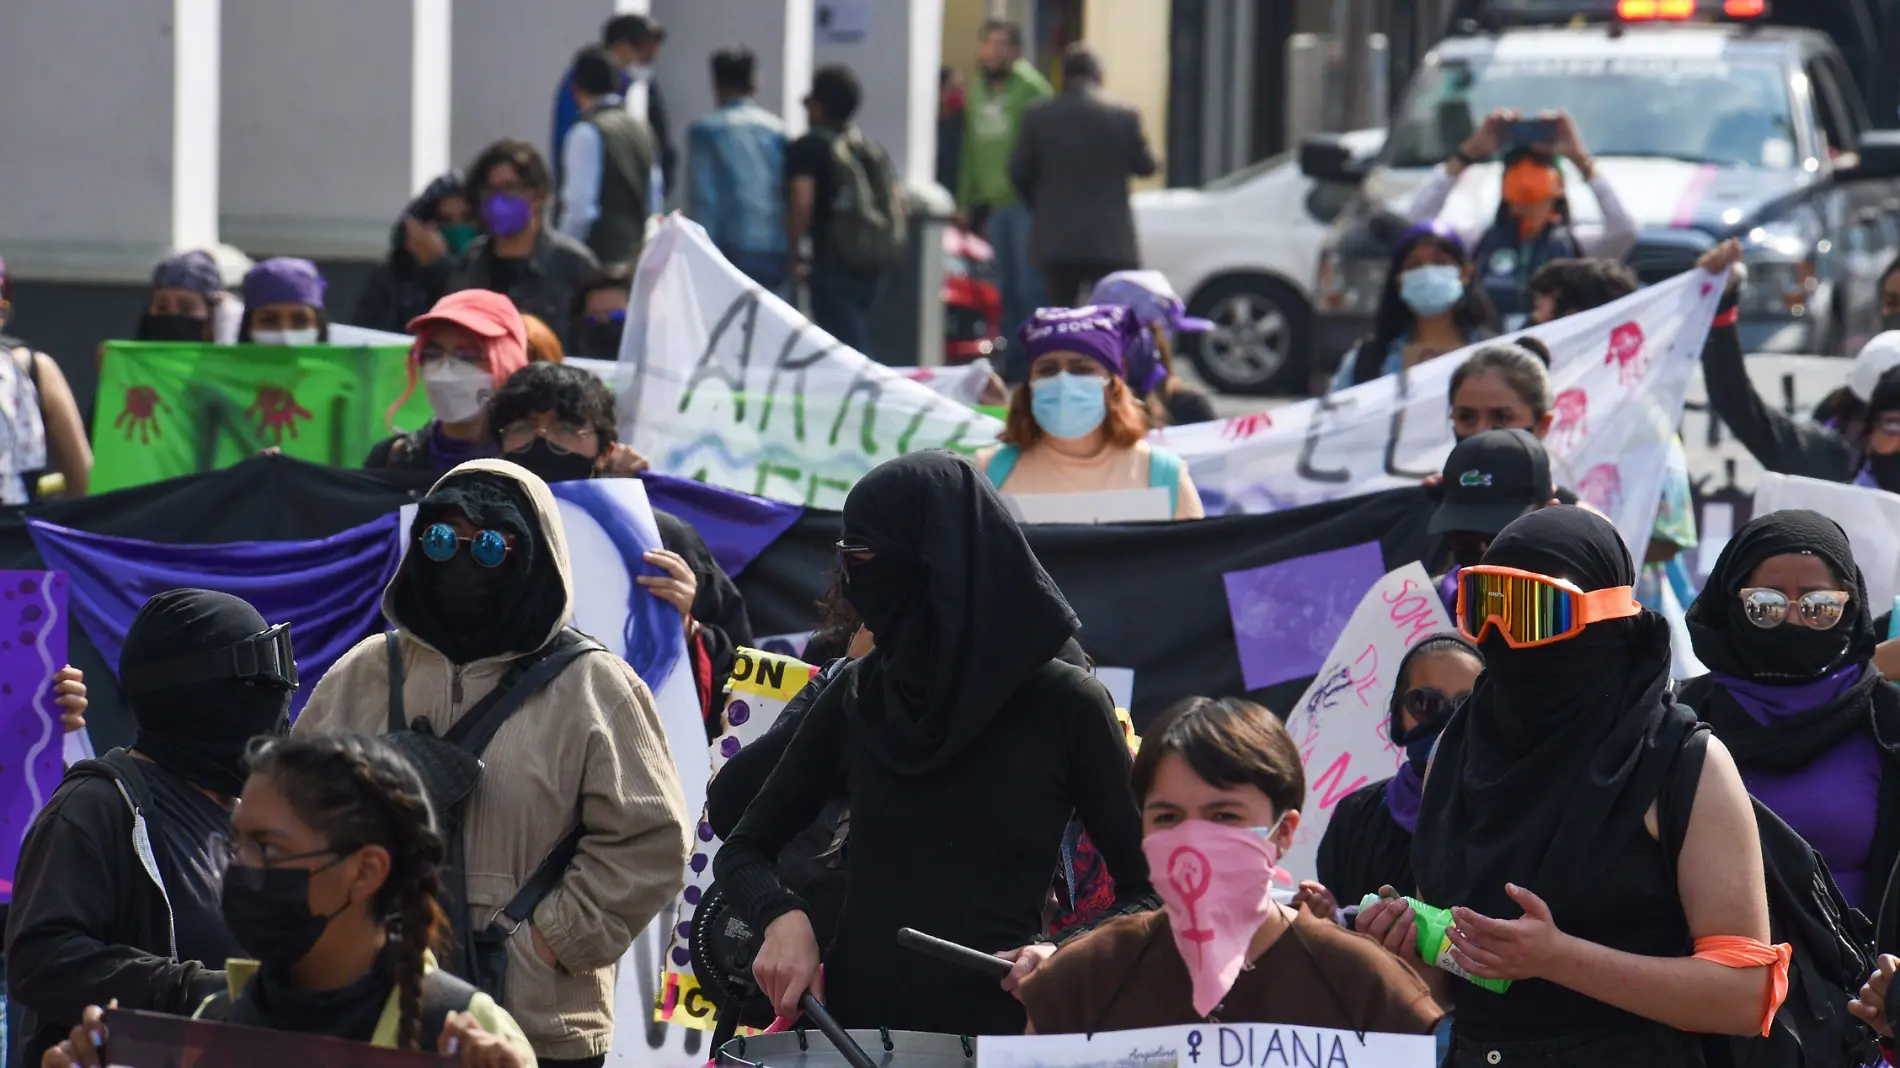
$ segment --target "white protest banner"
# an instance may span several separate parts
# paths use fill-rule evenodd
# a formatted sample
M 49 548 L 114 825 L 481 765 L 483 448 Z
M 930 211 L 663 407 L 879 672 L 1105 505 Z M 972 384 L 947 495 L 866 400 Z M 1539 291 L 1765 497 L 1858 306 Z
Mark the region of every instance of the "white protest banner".
M 623 421 L 631 421 L 630 443 L 659 471 L 795 503 L 838 509 L 851 485 L 870 468 L 894 456 L 938 446 L 968 452 L 995 439 L 1000 423 L 840 344 L 721 258 L 700 227 L 675 214 L 661 225 L 644 252 L 636 276 L 619 360 L 628 366 L 619 396 Z
M 1095 1033 L 978 1037 L 977 1068 L 1292 1068 L 1436 1068 L 1436 1041 L 1431 1035 L 1406 1035 L 1275 1024 L 1208 1024 Z
M 1647 545 L 1661 490 L 1667 450 L 1720 293 L 1722 277 L 1693 270 L 1610 304 L 1528 330 L 1553 352 L 1552 381 L 1556 421 L 1545 441 L 1553 460 L 1553 475 L 1614 521 L 1639 559 Z M 1156 431 L 1150 438 L 1184 456 L 1209 514 L 1271 511 L 1409 485 L 1440 471 L 1454 440 L 1447 416 L 1450 378 L 1477 345 L 1352 388 L 1261 414 Z
M 1337 801 L 1362 786 L 1392 776 L 1405 756 L 1387 737 L 1388 703 L 1395 685 L 1395 672 L 1407 649 L 1425 637 L 1453 629 L 1451 622 L 1424 567 L 1415 560 L 1382 577 L 1361 599 L 1314 680 L 1286 719 L 1286 727 L 1300 751 L 1309 789 L 1309 799 L 1292 846 L 1281 865 L 1300 879 L 1313 876 L 1318 847 Z
M 1900 540 L 1895 539 L 1900 527 L 1900 496 L 1875 488 L 1765 472 L 1760 476 L 1754 499 L 1754 514 L 1758 516 L 1773 511 L 1796 508 L 1814 510 L 1836 521 L 1847 534 L 1855 559 L 1865 578 L 1870 612 L 1876 617 L 1893 607 L 1895 594 L 1900 594 Z
M 809 682 L 819 669 L 794 658 L 742 647 L 736 650 L 719 734 L 710 747 L 712 774 L 770 727 L 794 696 Z M 676 904 L 674 925 L 662 969 L 660 994 L 652 1009 L 653 1019 L 709 1032 L 714 1028 L 713 1006 L 701 995 L 702 985 L 694 970 L 689 944 L 692 916 L 713 881 L 712 861 L 721 843 L 703 811 L 694 834 L 685 885 Z

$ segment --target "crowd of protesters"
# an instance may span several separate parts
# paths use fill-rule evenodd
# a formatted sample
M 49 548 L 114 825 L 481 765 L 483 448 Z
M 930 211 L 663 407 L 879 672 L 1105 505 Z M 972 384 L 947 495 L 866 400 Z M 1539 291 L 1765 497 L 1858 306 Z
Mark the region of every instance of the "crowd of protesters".
M 1550 352 L 1533 339 L 1481 345 L 1451 375 L 1445 414 L 1457 444 L 1434 479 L 1430 572 L 1455 627 L 1412 644 L 1382 712 L 1398 771 L 1336 799 L 1312 797 L 1300 747 L 1273 711 L 1233 696 L 1186 697 L 1149 723 L 1133 756 L 1072 610 L 1002 496 L 1164 490 L 1173 521 L 1204 516 L 1183 459 L 1148 439 L 1153 428 L 1213 418 L 1208 398 L 1173 375 L 1175 334 L 1206 329 L 1136 248 L 1127 183 L 1157 167 L 1134 114 L 1101 95 L 1102 65 L 1082 47 L 1065 54 L 1059 94 L 1023 57 L 1019 28 L 989 21 L 968 89 L 944 82 L 967 120 L 947 128 L 961 224 L 986 231 L 997 252 L 1015 385 L 999 440 L 968 459 L 934 450 L 887 460 L 849 488 L 826 619 L 805 653 L 819 669 L 771 730 L 732 757 L 708 793 L 719 887 L 758 937 L 750 973 L 773 1016 L 794 1020 L 809 992 L 848 1026 L 970 1035 L 1084 1033 L 1222 1021 L 1433 1035 L 1448 1065 L 1858 1065 L 1894 1033 L 1900 917 L 1900 653 L 1842 527 L 1815 511 L 1773 511 L 1734 532 L 1684 618 L 1702 676 L 1673 683 L 1675 644 L 1658 604 L 1680 551 L 1696 546 L 1685 472 L 1671 465 L 1650 542 L 1634 560 L 1614 526 L 1552 477 Z M 361 640 L 322 675 L 293 724 L 294 636 L 230 593 L 176 588 L 150 597 L 125 635 L 116 670 L 138 727 L 133 745 L 72 765 L 24 838 L 5 924 L 6 992 L 26 1017 L 9 1032 L 21 1066 L 108 1063 L 108 1006 L 431 1052 L 492 1068 L 604 1064 L 614 1044 L 616 967 L 683 886 L 694 826 L 671 749 L 710 741 L 739 651 L 755 643 L 743 597 L 692 525 L 662 511 L 639 586 L 679 618 L 707 737 L 668 738 L 648 681 L 572 623 L 578 582 L 551 482 L 639 475 L 606 384 L 564 357 L 616 358 L 649 219 L 677 202 L 737 269 L 767 291 L 802 285 L 817 325 L 859 350 L 901 237 L 903 204 L 888 155 L 854 124 L 864 90 L 844 66 L 814 72 L 802 138 L 755 103 L 756 62 L 742 47 L 711 57 L 717 110 L 688 123 L 677 155 L 652 65 L 665 36 L 653 19 L 625 14 L 575 56 L 556 98 L 554 166 L 525 140 L 499 140 L 408 204 L 349 324 L 412 334 L 403 404 L 419 387 L 432 418 L 374 444 L 362 467 L 431 473 L 380 607 L 391 628 Z M 1435 219 L 1462 168 L 1499 153 L 1500 111 L 1418 193 L 1372 328 L 1332 382 L 1342 390 L 1634 293 L 1625 215 L 1566 117 L 1553 143 L 1508 152 L 1498 218 L 1474 234 Z M 1767 468 L 1900 491 L 1900 341 L 1876 338 L 1817 421 L 1782 416 L 1749 388 L 1734 324 L 1734 272 L 1703 350 L 1712 407 Z M 187 251 L 156 267 L 137 340 L 305 347 L 330 341 L 334 318 L 316 265 L 286 256 L 251 265 L 234 286 L 209 251 Z M 86 492 L 90 455 L 71 393 L 50 358 L 0 336 L 0 503 Z M 1003 980 L 895 949 L 900 928 L 922 929 L 1008 961 Z M 1602 233 L 1572 234 L 1557 157 L 1573 161 L 1604 206 Z M 1331 806 L 1315 872 L 1283 871 L 1306 811 Z M 68 668 L 55 684 L 67 729 L 84 729 L 85 680 Z M 1718 275 L 1740 259 L 1729 241 L 1698 264 Z M 0 264 L 0 325 L 13 295 Z

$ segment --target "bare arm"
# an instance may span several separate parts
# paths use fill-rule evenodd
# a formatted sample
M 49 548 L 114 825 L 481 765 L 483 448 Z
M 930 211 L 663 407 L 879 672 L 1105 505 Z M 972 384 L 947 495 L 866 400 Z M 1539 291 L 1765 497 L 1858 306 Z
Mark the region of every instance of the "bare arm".
M 42 412 L 50 460 L 66 481 L 63 497 L 71 499 L 86 496 L 93 458 L 76 402 L 67 381 L 55 361 L 43 353 L 33 354 L 36 365 Z

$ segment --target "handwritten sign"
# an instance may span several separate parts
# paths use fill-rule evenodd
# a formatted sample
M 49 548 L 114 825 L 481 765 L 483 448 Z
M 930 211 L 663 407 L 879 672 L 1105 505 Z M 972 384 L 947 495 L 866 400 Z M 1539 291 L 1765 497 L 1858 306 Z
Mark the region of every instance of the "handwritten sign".
M 1279 1024 L 1207 1024 L 1097 1033 L 1018 1036 L 984 1036 L 977 1039 L 978 1068 L 1436 1068 L 1436 1043 L 1432 1036 L 1350 1031 Z
M 1396 682 L 1394 674 L 1407 649 L 1429 635 L 1452 630 L 1452 625 L 1423 566 L 1415 560 L 1379 579 L 1361 599 L 1312 683 L 1287 718 L 1286 727 L 1300 750 L 1309 791 L 1298 833 L 1283 866 L 1297 874 L 1310 874 L 1315 868 L 1318 845 L 1338 801 L 1359 787 L 1394 775 L 1405 754 L 1387 736 L 1388 704 Z
M 0 785 L 0 893 L 0 903 L 10 902 L 16 865 L 23 837 L 63 777 L 63 730 L 53 696 L 53 678 L 67 660 L 67 574 L 59 571 L 0 571 Z
M 663 222 L 647 245 L 636 274 L 619 361 L 626 366 L 626 386 L 619 386 L 620 417 L 635 430 L 629 444 L 651 459 L 654 469 L 783 501 L 837 509 L 854 481 L 884 459 L 937 446 L 967 452 L 995 440 L 1001 423 L 843 345 L 805 319 L 791 306 L 752 283 L 720 256 L 700 227 L 676 215 Z
M 743 648 L 736 651 L 719 733 L 710 748 L 712 774 L 770 727 L 794 696 L 810 681 L 819 669 L 792 657 Z M 677 902 L 677 918 L 662 967 L 660 994 L 654 1006 L 654 1020 L 709 1032 L 714 1026 L 713 1007 L 704 997 L 693 969 L 689 940 L 694 911 L 713 881 L 713 859 L 720 844 L 704 812 L 696 827 L 684 888 Z
M 1553 457 L 1553 475 L 1611 518 L 1639 558 L 1648 544 L 1675 427 L 1721 290 L 1722 277 L 1693 270 L 1600 308 L 1528 330 L 1551 350 L 1556 422 L 1545 441 Z M 1447 412 L 1451 376 L 1478 345 L 1333 394 L 1277 409 L 1266 419 L 1254 416 L 1156 430 L 1150 437 L 1186 458 L 1208 514 L 1271 511 L 1409 485 L 1440 471 L 1454 441 Z

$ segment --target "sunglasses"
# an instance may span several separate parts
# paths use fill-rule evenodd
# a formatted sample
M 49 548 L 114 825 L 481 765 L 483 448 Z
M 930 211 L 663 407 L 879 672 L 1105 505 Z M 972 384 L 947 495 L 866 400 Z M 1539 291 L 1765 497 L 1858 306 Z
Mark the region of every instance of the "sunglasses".
M 1533 648 L 1574 637 L 1592 623 L 1635 616 L 1642 610 L 1634 599 L 1631 585 L 1586 592 L 1571 582 L 1513 568 L 1490 565 L 1476 565 L 1459 571 L 1457 599 L 1457 628 L 1466 639 L 1477 643 L 1494 626 L 1510 648 Z
M 495 568 L 502 564 L 510 551 L 504 535 L 497 531 L 484 529 L 469 537 L 458 536 L 449 524 L 439 522 L 430 525 L 418 535 L 417 539 L 425 556 L 436 563 L 444 563 L 453 558 L 462 543 L 469 543 L 469 553 L 477 565 L 487 568 Z
M 1807 593 L 1792 601 L 1799 618 L 1799 624 L 1815 630 L 1830 630 L 1842 620 L 1851 596 L 1848 592 L 1822 590 Z M 1763 629 L 1771 629 L 1787 623 L 1791 600 L 1779 590 L 1763 588 L 1743 588 L 1739 593 L 1744 615 L 1753 626 Z
M 1450 715 L 1460 703 L 1470 696 L 1469 690 L 1450 695 L 1434 688 L 1420 687 L 1405 692 L 1400 699 L 1400 709 L 1420 725 L 1440 723 Z

